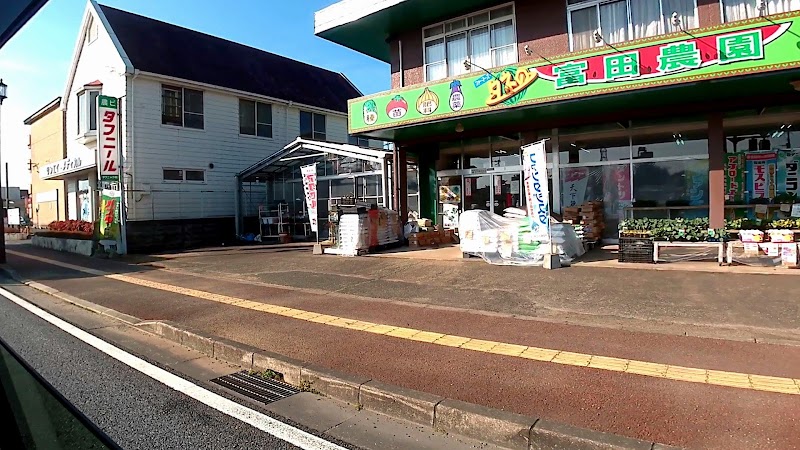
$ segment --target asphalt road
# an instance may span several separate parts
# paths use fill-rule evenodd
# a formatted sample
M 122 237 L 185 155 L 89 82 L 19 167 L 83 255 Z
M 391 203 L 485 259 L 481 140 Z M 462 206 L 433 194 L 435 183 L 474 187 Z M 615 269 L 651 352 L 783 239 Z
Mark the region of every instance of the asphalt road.
M 198 449 L 202 448 L 235 449 L 267 448 L 272 449 L 295 449 L 296 447 L 235 419 L 170 388 L 88 345 L 18 306 L 4 297 L 0 297 L 0 337 L 63 395 L 122 448 L 139 449 Z

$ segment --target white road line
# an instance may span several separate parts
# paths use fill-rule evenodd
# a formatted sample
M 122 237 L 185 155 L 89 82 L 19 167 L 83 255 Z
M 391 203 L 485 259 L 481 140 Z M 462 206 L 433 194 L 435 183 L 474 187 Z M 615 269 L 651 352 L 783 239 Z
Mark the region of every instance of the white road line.
M 68 323 L 4 289 L 0 288 L 0 294 L 28 311 L 96 349 L 165 385 L 190 397 L 216 410 L 250 425 L 262 431 L 303 449 L 310 450 L 345 450 L 340 446 L 284 423 L 252 409 L 246 407 L 153 365 L 106 342 Z

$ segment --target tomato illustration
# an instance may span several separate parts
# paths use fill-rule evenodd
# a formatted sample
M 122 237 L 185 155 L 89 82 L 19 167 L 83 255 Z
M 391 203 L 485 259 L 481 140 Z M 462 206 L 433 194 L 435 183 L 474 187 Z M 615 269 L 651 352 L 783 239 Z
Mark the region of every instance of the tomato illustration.
M 408 104 L 406 100 L 400 95 L 396 95 L 388 103 L 386 111 L 388 116 L 393 119 L 399 119 L 405 116 L 408 110 Z

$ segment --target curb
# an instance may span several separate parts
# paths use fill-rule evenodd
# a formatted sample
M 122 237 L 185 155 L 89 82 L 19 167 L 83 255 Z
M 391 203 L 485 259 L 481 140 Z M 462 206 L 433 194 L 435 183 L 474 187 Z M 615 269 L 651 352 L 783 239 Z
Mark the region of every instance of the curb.
M 210 357 L 240 366 L 247 370 L 259 371 L 270 370 L 282 374 L 285 382 L 358 407 L 422 425 L 434 427 L 437 431 L 461 435 L 513 450 L 576 449 L 583 450 L 628 449 L 635 450 L 679 450 L 676 447 L 595 431 L 446 398 L 324 368 L 186 327 L 180 327 L 169 321 L 145 321 L 67 294 L 37 282 L 25 280 L 8 266 L 0 268 L 18 282 L 90 311 L 107 316 L 200 352 Z

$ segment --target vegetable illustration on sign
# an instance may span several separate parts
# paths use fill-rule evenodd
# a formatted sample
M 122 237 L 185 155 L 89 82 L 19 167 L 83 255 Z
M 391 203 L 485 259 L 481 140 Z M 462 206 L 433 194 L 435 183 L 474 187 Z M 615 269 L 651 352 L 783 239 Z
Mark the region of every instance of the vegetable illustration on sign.
M 390 118 L 395 119 L 399 119 L 405 116 L 408 111 L 408 103 L 403 97 L 399 95 L 395 95 L 389 102 L 386 109 L 387 114 Z
M 438 96 L 426 87 L 422 94 L 420 96 L 417 101 L 417 110 L 420 114 L 425 115 L 429 115 L 436 111 L 439 104 L 439 100 Z
M 462 86 L 461 81 L 457 80 L 451 81 L 450 88 L 451 92 L 449 100 L 449 106 L 452 111 L 459 111 L 463 108 L 464 104 L 464 98 L 462 90 Z
M 377 106 L 376 102 L 373 100 L 369 100 L 364 103 L 363 110 L 363 117 L 365 124 L 370 125 L 376 123 L 378 119 Z

